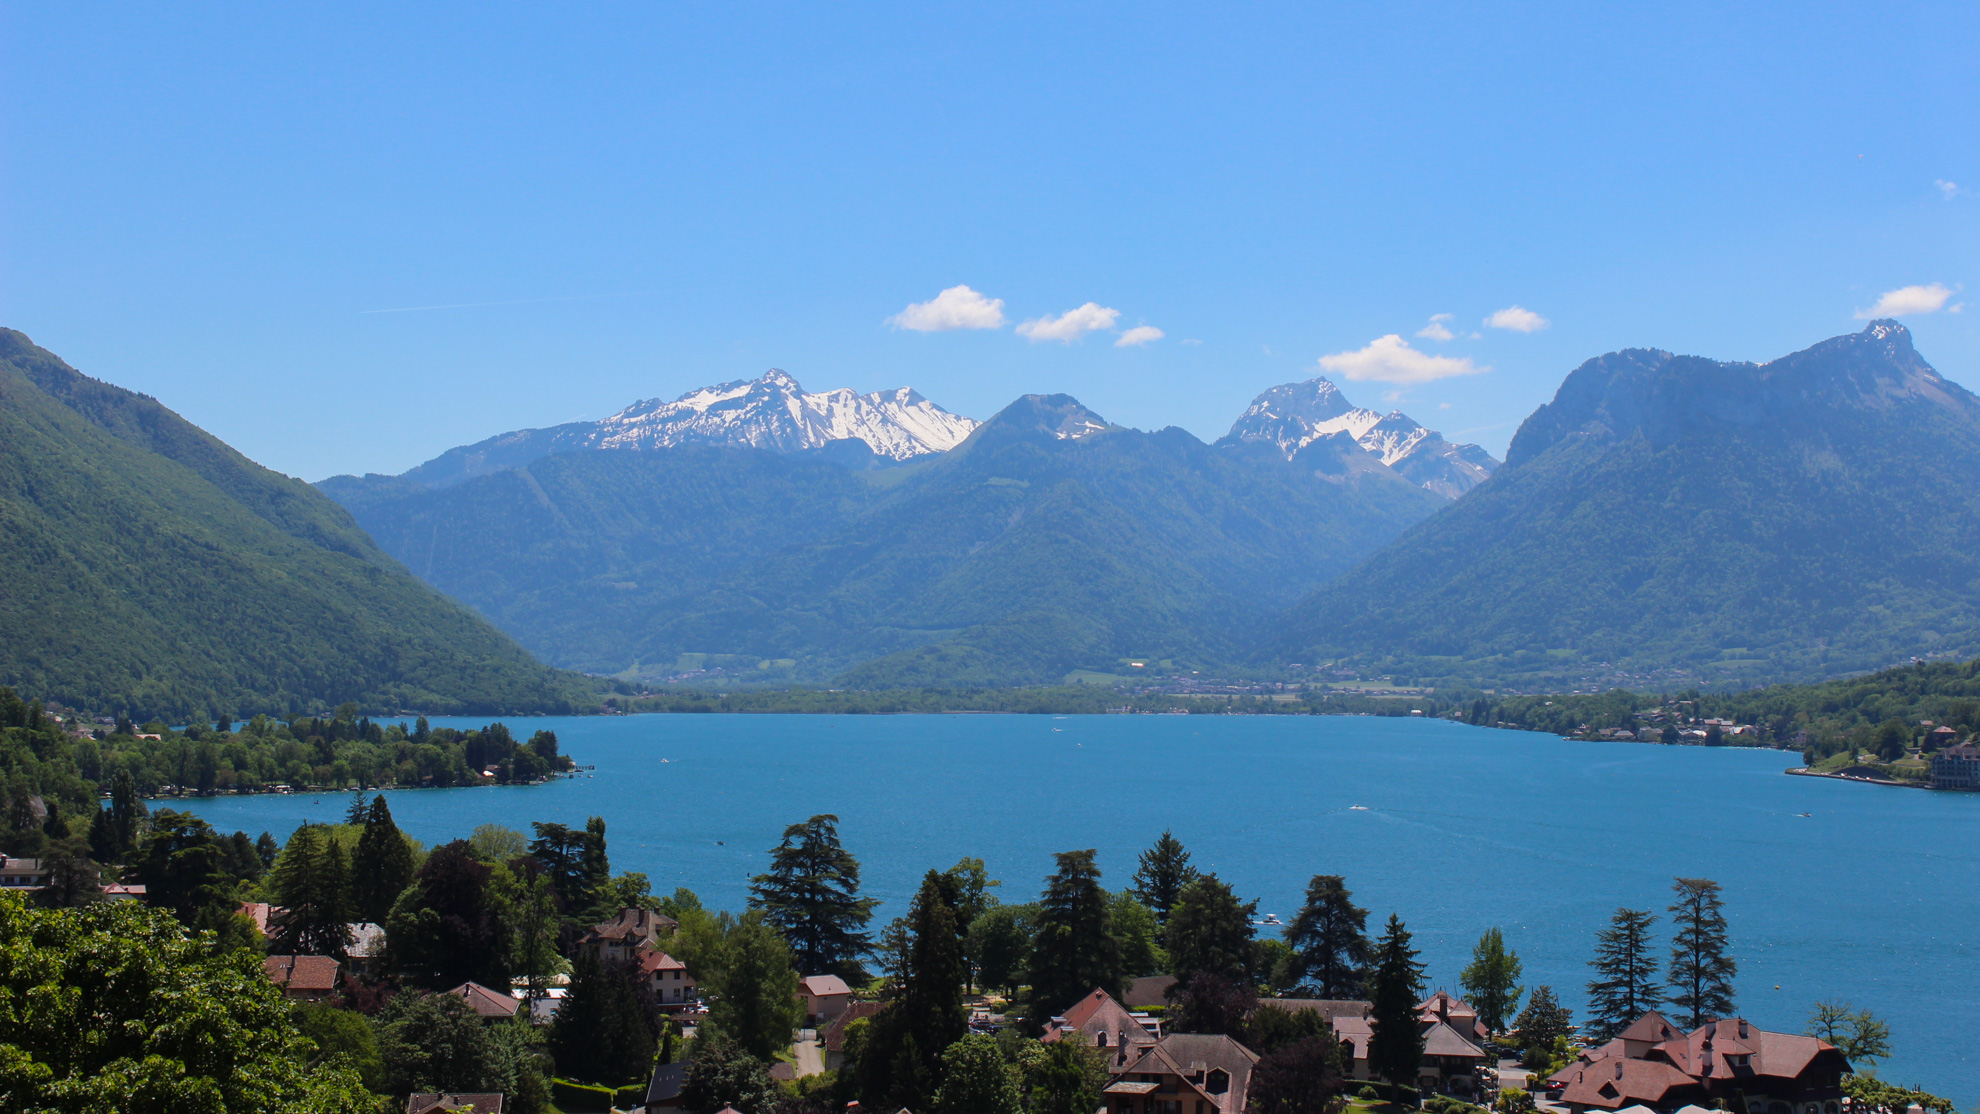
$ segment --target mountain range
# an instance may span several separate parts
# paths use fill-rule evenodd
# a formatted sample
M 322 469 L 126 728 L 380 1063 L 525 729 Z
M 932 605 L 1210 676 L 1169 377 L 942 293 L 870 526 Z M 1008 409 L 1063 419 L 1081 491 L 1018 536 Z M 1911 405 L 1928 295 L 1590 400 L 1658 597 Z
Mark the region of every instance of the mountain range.
M 1765 364 L 1727 363 L 1651 349 L 1628 349 L 1585 362 L 1517 431 L 1504 465 L 1487 481 L 1301 603 L 1282 623 L 1272 656 L 1427 676 L 1511 680 L 1536 687 L 1588 676 L 1623 681 L 1675 670 L 1706 681 L 1820 678 L 1926 657 L 1980 654 L 1980 398 L 1940 375 L 1915 351 L 1908 329 L 1885 319 Z
M 153 399 L 86 377 L 15 330 L 0 329 L 0 609 L 0 682 L 38 699 L 177 722 L 220 715 L 302 711 L 356 700 L 372 710 L 560 711 L 595 700 L 592 683 L 544 667 L 487 621 L 428 587 L 379 549 L 343 509 L 307 484 L 256 465 Z

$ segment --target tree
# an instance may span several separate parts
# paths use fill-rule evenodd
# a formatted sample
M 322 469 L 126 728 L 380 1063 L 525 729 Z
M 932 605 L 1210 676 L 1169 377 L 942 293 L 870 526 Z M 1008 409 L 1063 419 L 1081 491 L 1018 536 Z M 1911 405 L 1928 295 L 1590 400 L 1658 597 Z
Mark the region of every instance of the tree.
M 165 912 L 130 902 L 103 902 L 76 909 L 34 910 L 16 894 L 0 894 L 0 999 L 10 1004 L 0 1015 L 0 1091 L 9 1109 L 61 1112 L 108 1111 L 154 1114 L 175 1112 L 306 1110 L 350 1114 L 376 1109 L 356 1072 L 341 1064 L 310 1066 L 311 1044 L 297 1028 L 279 990 L 262 974 L 259 955 L 244 951 L 216 954 Z
M 1159 921 L 1165 922 L 1183 889 L 1198 877 L 1198 871 L 1190 865 L 1190 855 L 1170 830 L 1166 829 L 1154 845 L 1140 856 L 1138 869 L 1134 877 L 1134 892 L 1140 901 L 1154 911 Z
M 139 882 L 146 885 L 149 902 L 169 909 L 186 925 L 216 929 L 233 916 L 236 906 L 233 891 L 238 878 L 228 870 L 228 850 L 205 820 L 163 808 L 153 818 L 141 848 L 134 853 L 132 866 Z
M 1090 1114 L 1104 1104 L 1103 1091 L 1110 1079 L 1104 1053 L 1079 1041 L 1064 1040 L 1045 1045 L 1034 1045 L 1040 1050 L 1038 1055 L 1025 1059 L 1022 1069 L 1029 1110 L 1034 1114 Z
M 860 875 L 858 861 L 839 844 L 836 815 L 821 814 L 786 829 L 779 847 L 772 850 L 771 870 L 751 879 L 752 906 L 764 911 L 767 922 L 784 934 L 804 971 L 813 974 L 835 973 L 853 982 L 863 981 L 865 973 L 860 959 L 871 949 L 871 937 L 865 930 L 877 901 L 859 897 Z
M 1172 1030 L 1180 1032 L 1226 1034 L 1239 1039 L 1244 1035 L 1248 1018 L 1257 1009 L 1258 1001 L 1255 989 L 1247 982 L 1218 971 L 1202 971 L 1185 983 L 1179 982 L 1171 991 L 1174 1004 L 1168 1018 Z
M 966 926 L 972 924 L 990 908 L 999 902 L 988 890 L 1002 886 L 1002 881 L 989 878 L 984 860 L 974 857 L 965 857 L 945 873 L 956 885 L 958 922 Z
M 305 823 L 286 842 L 273 874 L 273 890 L 284 912 L 275 925 L 271 946 L 277 954 L 342 956 L 351 943 L 350 922 L 351 873 L 340 846 L 327 826 Z
M 507 1027 L 528 1025 L 523 1021 L 493 1025 L 484 1022 L 460 996 L 404 992 L 394 997 L 377 1019 L 378 1047 L 388 1093 L 433 1092 L 500 1092 L 511 1094 L 528 1088 L 528 1076 L 539 1074 L 528 1040 L 516 1041 L 513 1033 L 497 1032 Z
M 896 974 L 898 1011 L 917 1042 L 932 1058 L 968 1034 L 968 1016 L 963 1000 L 967 978 L 956 906 L 954 879 L 929 870 L 908 912 L 909 942 L 903 966 Z
M 1334 1039 L 1331 1027 L 1322 1012 L 1311 1010 L 1291 1010 L 1272 1005 L 1263 1005 L 1252 1011 L 1243 1026 L 1241 1044 L 1262 1056 L 1311 1038 Z
M 1169 957 L 1158 941 L 1160 924 L 1152 910 L 1137 900 L 1132 891 L 1123 891 L 1109 896 L 1109 921 L 1121 959 L 1123 976 L 1133 978 L 1162 973 L 1169 968 Z
M 506 929 L 508 971 L 529 980 L 528 994 L 532 998 L 542 998 L 550 977 L 557 974 L 559 925 L 554 892 L 546 873 L 534 859 L 523 855 L 507 865 L 497 866 L 491 870 L 491 902 L 496 906 L 498 920 Z
M 475 827 L 469 836 L 469 844 L 477 858 L 490 864 L 509 861 L 529 852 L 528 841 L 520 832 L 499 824 L 485 823 Z
M 73 908 L 103 900 L 100 869 L 95 862 L 78 854 L 58 850 L 43 857 L 43 864 L 49 871 L 46 883 L 34 896 L 35 903 L 45 908 Z
M 1095 849 L 1055 853 L 1058 869 L 1048 880 L 1038 908 L 1030 965 L 1031 1000 L 1027 1023 L 1032 1032 L 1040 1032 L 1051 1018 L 1097 987 L 1119 998 L 1122 980 L 1120 958 L 1109 922 L 1107 896 L 1099 884 L 1100 872 L 1095 863 Z
M 403 834 L 395 825 L 385 798 L 381 794 L 374 797 L 365 813 L 362 830 L 352 856 L 352 898 L 353 916 L 358 921 L 383 924 L 399 894 L 410 884 L 414 870 L 412 850 Z
M 1342 1087 L 1338 1043 L 1328 1038 L 1310 1037 L 1261 1057 L 1253 1070 L 1246 1110 L 1252 1114 L 1333 1114 L 1341 1105 L 1339 1097 Z
M 1472 960 L 1461 972 L 1460 981 L 1471 1004 L 1478 1010 L 1481 1021 L 1491 1033 L 1501 1032 L 1516 1008 L 1523 991 L 1517 984 L 1523 968 L 1518 956 L 1506 948 L 1501 930 L 1494 926 L 1483 934 L 1474 949 Z
M 767 1062 L 790 1045 L 793 1030 L 801 1020 L 801 1005 L 791 949 L 782 936 L 768 924 L 763 910 L 752 910 L 736 921 L 723 943 L 710 1018 L 715 1027 L 735 1041 L 742 1050 Z
M 994 1038 L 986 1034 L 968 1034 L 952 1043 L 940 1053 L 941 1084 L 934 1097 L 935 1114 L 1019 1114 L 1021 1103 L 1015 1072 L 1006 1062 Z
M 1728 935 L 1718 883 L 1710 880 L 1677 878 L 1672 889 L 1678 898 L 1669 908 L 1675 929 L 1669 970 L 1673 1005 L 1686 1012 L 1686 1028 L 1697 1028 L 1708 1021 L 1733 1014 L 1734 992 L 1732 982 L 1738 967 L 1728 953 Z
M 977 982 L 984 987 L 1010 991 L 1023 980 L 1030 960 L 1032 937 L 1030 925 L 1037 912 L 1037 905 L 993 905 L 970 925 L 966 951 L 975 969 Z
M 1571 1012 L 1560 1005 L 1550 986 L 1542 984 L 1533 990 L 1524 1009 L 1513 1024 L 1528 1068 L 1537 1067 L 1541 1056 L 1550 1055 L 1557 1041 L 1564 1040 L 1572 1031 Z
M 1354 906 L 1341 875 L 1315 875 L 1308 884 L 1305 905 L 1283 933 L 1288 944 L 1294 949 L 1296 977 L 1308 987 L 1310 996 L 1325 999 L 1353 999 L 1362 992 L 1369 955 L 1369 944 L 1366 934 L 1367 910 Z
M 1253 918 L 1257 902 L 1240 903 L 1232 889 L 1213 874 L 1205 874 L 1188 883 L 1178 896 L 1165 928 L 1164 943 L 1169 955 L 1171 972 L 1185 983 L 1202 973 L 1218 974 L 1239 982 L 1250 980 L 1255 957 Z
M 564 1077 L 618 1086 L 643 1078 L 652 1070 L 657 1036 L 640 1007 L 632 982 L 640 976 L 622 965 L 602 966 L 589 951 L 583 951 L 575 962 L 569 991 L 560 1004 L 548 1037 L 549 1048 L 560 1072 Z
M 609 877 L 605 821 L 600 817 L 591 817 L 581 832 L 556 823 L 532 823 L 536 838 L 529 845 L 529 852 L 545 867 L 565 915 L 582 922 L 596 914 L 613 912 L 598 909 L 603 888 Z M 498 836 L 490 832 L 491 847 Z
M 1415 1086 L 1423 1053 L 1424 1041 L 1417 1013 L 1423 994 L 1423 965 L 1417 961 L 1418 952 L 1411 947 L 1411 937 L 1398 917 L 1392 914 L 1374 950 L 1370 987 L 1372 1033 L 1368 1055 L 1370 1073 L 1397 1086 Z
M 416 986 L 440 990 L 471 980 L 495 987 L 508 986 L 507 942 L 491 892 L 492 868 L 476 859 L 467 842 L 458 840 L 435 849 L 396 902 L 386 921 L 387 939 L 386 965 Z
M 762 1114 L 775 1102 L 777 1090 L 764 1061 L 742 1049 L 724 1033 L 717 1031 L 697 1038 L 689 1058 L 681 1095 L 683 1107 L 690 1114 L 715 1114 L 725 1107 L 732 1107 L 744 1114 Z
M 377 1091 L 385 1086 L 384 1070 L 375 1030 L 366 1018 L 357 1012 L 327 1003 L 303 1003 L 293 1008 L 293 1015 L 299 1030 L 316 1044 L 316 1051 L 308 1063 L 311 1068 L 340 1065 L 357 1072 L 367 1088 Z
M 1598 1042 L 1610 1040 L 1644 1014 L 1659 1007 L 1664 999 L 1657 978 L 1658 965 L 1649 931 L 1657 918 L 1650 912 L 1619 908 L 1613 916 L 1609 927 L 1598 932 L 1595 957 L 1589 962 L 1599 976 L 1588 984 L 1590 1037 Z
M 1852 1064 L 1874 1066 L 1877 1060 L 1892 1056 L 1889 1026 L 1868 1010 L 1853 1011 L 1849 1002 L 1817 1001 L 1811 1012 L 1809 1033 L 1835 1046 Z

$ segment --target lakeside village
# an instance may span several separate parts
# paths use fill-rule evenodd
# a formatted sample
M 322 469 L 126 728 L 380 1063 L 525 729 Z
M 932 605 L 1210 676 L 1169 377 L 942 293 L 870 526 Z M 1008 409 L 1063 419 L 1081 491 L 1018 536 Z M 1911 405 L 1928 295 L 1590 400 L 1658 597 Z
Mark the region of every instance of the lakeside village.
M 741 914 L 711 912 L 687 889 L 656 898 L 642 874 L 610 872 L 605 823 L 533 825 L 533 838 L 493 823 L 430 850 L 398 831 L 384 797 L 357 795 L 343 825 L 305 824 L 279 845 L 120 795 L 93 820 L 86 863 L 73 835 L 52 840 L 53 862 L 7 857 L 1 877 L 0 928 L 40 960 L 0 971 L 1 990 L 31 1010 L 62 999 L 30 984 L 103 961 L 77 950 L 115 940 L 122 969 L 153 963 L 152 986 L 203 979 L 197 997 L 289 1029 L 261 1070 L 315 1097 L 297 1109 L 527 1114 L 608 1110 L 713 1114 L 1392 1114 L 1421 1106 L 1439 1114 L 1925 1114 L 1952 1114 L 1948 1100 L 1881 1082 L 1869 1070 L 1892 1042 L 1881 1020 L 1846 1003 L 1813 1003 L 1806 1018 L 1747 1019 L 1736 1010 L 1737 962 L 1716 882 L 1675 881 L 1662 942 L 1651 911 L 1622 909 L 1593 935 L 1587 1015 L 1577 1021 L 1550 986 L 1520 987 L 1521 960 L 1497 927 L 1486 931 L 1453 987 L 1431 986 L 1405 923 L 1393 914 L 1374 932 L 1341 876 L 1316 875 L 1291 921 L 1261 916 L 1165 831 L 1124 889 L 1106 890 L 1092 850 L 1063 852 L 1036 899 L 1005 901 L 979 859 L 928 872 L 905 912 L 880 931 L 832 815 L 787 828 Z M 138 1017 L 80 1016 L 38 1028 L 37 1061 L 101 1081 L 120 1046 L 171 1031 L 172 993 L 113 1003 Z M 245 1045 L 212 1053 L 233 1072 L 252 1060 Z M 169 1041 L 120 1054 L 193 1056 Z M 109 1026 L 79 1041 L 74 1027 Z

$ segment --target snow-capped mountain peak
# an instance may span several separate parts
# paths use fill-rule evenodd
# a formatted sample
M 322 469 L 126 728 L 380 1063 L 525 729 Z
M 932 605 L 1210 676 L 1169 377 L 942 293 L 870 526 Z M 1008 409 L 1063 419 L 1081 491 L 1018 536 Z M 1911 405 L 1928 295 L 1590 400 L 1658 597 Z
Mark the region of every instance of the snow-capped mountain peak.
M 671 401 L 656 399 L 643 400 L 594 424 L 597 431 L 590 447 L 620 449 L 656 448 L 689 443 L 747 446 L 783 453 L 816 448 L 833 441 L 861 439 L 878 455 L 897 460 L 948 450 L 961 443 L 979 423 L 938 407 L 907 387 L 862 394 L 843 388 L 817 393 L 806 393 L 796 379 L 778 368 L 755 380 L 741 380 L 693 390 Z
M 1322 377 L 1303 382 L 1279 385 L 1262 392 L 1234 424 L 1225 440 L 1271 443 L 1290 460 L 1305 446 L 1324 437 L 1343 432 L 1384 464 L 1430 490 L 1455 498 L 1487 478 L 1499 463 L 1477 446 L 1452 444 L 1399 411 L 1382 414 L 1352 405 L 1335 384 Z

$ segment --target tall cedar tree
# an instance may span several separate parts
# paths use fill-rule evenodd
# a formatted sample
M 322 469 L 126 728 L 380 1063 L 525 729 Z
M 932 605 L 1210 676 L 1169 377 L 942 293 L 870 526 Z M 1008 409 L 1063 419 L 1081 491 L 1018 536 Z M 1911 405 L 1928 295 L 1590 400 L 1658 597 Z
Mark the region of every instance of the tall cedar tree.
M 352 891 L 354 916 L 357 921 L 383 924 L 398 896 L 412 880 L 414 866 L 411 849 L 393 820 L 385 798 L 380 794 L 373 798 L 363 819 L 363 827 L 352 856 Z
M 616 1087 L 643 1079 L 651 1072 L 658 1036 L 641 1007 L 635 984 L 640 977 L 637 968 L 621 964 L 602 965 L 589 950 L 582 950 L 574 962 L 570 986 L 548 1035 L 548 1046 L 562 1076 Z
M 1569 1036 L 1572 1031 L 1571 1011 L 1561 1006 L 1550 986 L 1543 984 L 1533 990 L 1524 1009 L 1513 1022 L 1521 1049 L 1528 1061 L 1528 1066 L 1533 1066 L 1542 1052 L 1551 1052 L 1557 1039 Z
M 1047 1022 L 1092 990 L 1101 988 L 1118 999 L 1122 992 L 1121 962 L 1108 914 L 1108 896 L 1099 884 L 1100 872 L 1095 862 L 1096 849 L 1055 853 L 1058 869 L 1047 881 L 1036 918 L 1030 969 L 1031 1000 L 1027 1023 L 1033 1032 L 1041 1031 Z
M 860 872 L 857 860 L 841 846 L 837 832 L 838 816 L 823 813 L 786 829 L 779 847 L 773 849 L 771 870 L 751 879 L 752 905 L 763 910 L 768 922 L 784 934 L 805 974 L 837 974 L 853 982 L 863 981 L 865 973 L 860 959 L 871 949 L 871 935 L 866 931 L 876 900 L 859 897 Z
M 1609 927 L 1598 932 L 1595 955 L 1590 964 L 1599 976 L 1588 984 L 1588 1026 L 1590 1039 L 1600 1042 L 1610 1040 L 1644 1014 L 1659 1007 L 1664 1000 L 1657 978 L 1658 963 L 1649 931 L 1657 918 L 1650 912 L 1620 908 L 1614 913 Z
M 1424 1040 L 1417 1012 L 1423 996 L 1423 965 L 1417 961 L 1418 952 L 1411 947 L 1411 936 L 1397 916 L 1392 914 L 1374 950 L 1370 989 L 1372 1034 L 1368 1055 L 1370 1073 L 1397 1086 L 1415 1086 L 1423 1054 Z
M 1669 973 L 1672 1004 L 1685 1012 L 1687 1028 L 1696 1028 L 1711 1020 L 1733 1015 L 1734 993 L 1732 981 L 1738 970 L 1735 962 L 1728 954 L 1728 935 L 1718 883 L 1712 880 L 1677 878 L 1672 886 L 1677 899 L 1669 908 L 1674 926 Z
M 1171 971 L 1184 985 L 1199 974 L 1215 974 L 1240 982 L 1249 980 L 1255 961 L 1254 929 L 1252 923 L 1257 902 L 1241 903 L 1231 888 L 1211 873 L 1192 880 L 1179 894 L 1166 923 L 1164 945 L 1169 954 Z
M 1295 950 L 1296 977 L 1310 996 L 1325 999 L 1356 999 L 1364 990 L 1370 947 L 1366 932 L 1367 911 L 1354 905 L 1341 875 L 1315 875 L 1307 887 L 1305 905 L 1284 932 L 1285 941 Z
M 1165 922 L 1184 888 L 1198 877 L 1198 871 L 1190 865 L 1190 855 L 1171 831 L 1166 829 L 1153 846 L 1140 855 L 1138 869 L 1134 877 L 1134 892 L 1138 899 L 1156 913 L 1158 919 Z
M 507 942 L 491 892 L 491 868 L 477 860 L 468 841 L 458 840 L 435 849 L 416 874 L 413 883 L 400 895 L 387 919 L 387 965 L 411 984 L 441 991 L 471 980 L 495 987 L 508 986 Z
M 1342 1106 L 1339 1097 L 1343 1085 L 1340 1070 L 1338 1045 L 1331 1038 L 1309 1037 L 1262 1057 L 1253 1069 L 1246 1108 L 1249 1114 L 1332 1114 Z
M 581 923 L 616 911 L 597 908 L 609 880 L 605 821 L 600 817 L 590 817 L 583 831 L 575 831 L 560 823 L 532 823 L 536 837 L 529 845 L 530 852 L 543 866 L 549 876 L 560 906 L 566 917 Z
M 723 940 L 710 1019 L 716 1028 L 734 1040 L 743 1051 L 768 1062 L 791 1044 L 792 1031 L 802 1019 L 802 1006 L 798 997 L 799 982 L 790 947 L 777 930 L 767 924 L 762 910 L 751 910 L 738 919 Z
M 284 913 L 272 927 L 271 950 L 276 954 L 342 956 L 351 943 L 350 918 L 351 871 L 340 846 L 328 826 L 305 823 L 293 833 L 279 856 L 273 878 L 273 888 Z
M 909 940 L 897 1006 L 939 1080 L 939 1058 L 944 1050 L 968 1034 L 968 1014 L 963 1002 L 967 977 L 957 910 L 958 892 L 953 879 L 930 870 L 912 904 L 908 916 Z
M 1479 1020 L 1493 1033 L 1502 1032 L 1517 1007 L 1522 990 L 1517 984 L 1522 972 L 1522 965 L 1517 955 L 1506 948 L 1502 932 L 1498 927 L 1492 927 L 1483 934 L 1474 949 L 1472 960 L 1461 972 L 1460 981 L 1470 1002 L 1479 1013 Z

